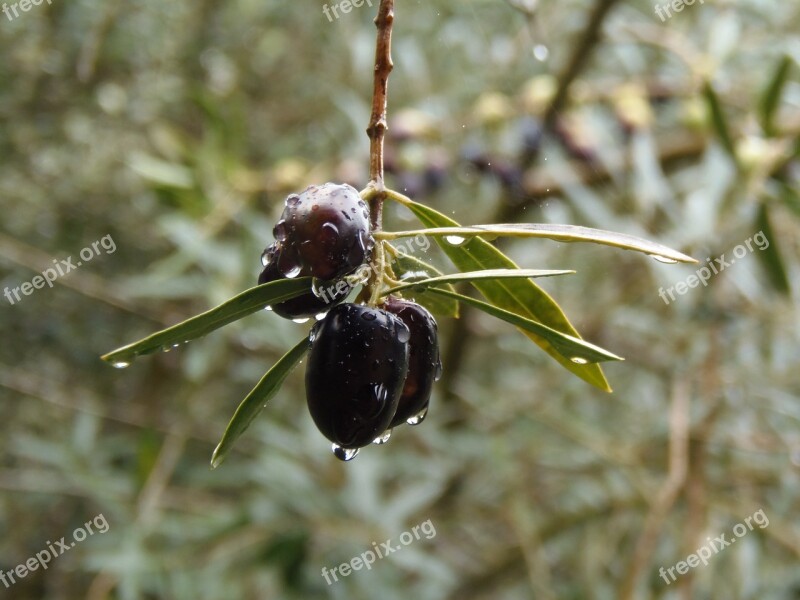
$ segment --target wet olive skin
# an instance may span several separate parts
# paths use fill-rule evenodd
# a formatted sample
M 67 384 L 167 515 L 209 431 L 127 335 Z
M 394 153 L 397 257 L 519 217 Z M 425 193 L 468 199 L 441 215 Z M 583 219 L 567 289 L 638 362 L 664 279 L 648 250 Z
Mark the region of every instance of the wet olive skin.
M 274 229 L 274 234 L 282 249 L 278 266 L 285 275 L 299 267 L 303 273 L 325 280 L 331 280 L 355 272 L 367 259 L 374 244 L 370 231 L 369 211 L 366 203 L 361 199 L 357 190 L 351 186 L 328 183 L 318 186 L 310 186 L 300 194 L 292 194 L 285 201 L 286 206 L 280 219 Z
M 352 288 L 344 282 L 336 282 L 322 288 L 327 293 L 325 298 L 318 297 L 312 291 L 271 306 L 275 314 L 287 319 L 291 319 L 311 317 L 328 310 L 345 299 Z M 277 245 L 273 245 L 265 250 L 265 256 L 268 262 L 259 275 L 258 284 L 262 284 L 286 278 L 280 271 L 277 264 L 279 251 Z M 301 271 L 299 276 L 305 276 L 308 274 Z
M 346 303 L 332 308 L 323 320 L 316 324 L 310 336 L 311 346 L 309 353 L 305 379 L 307 402 L 310 414 L 320 432 L 331 441 L 344 448 L 359 448 L 369 444 L 387 429 L 395 413 L 408 370 L 408 348 L 409 330 L 400 319 L 381 309 Z
M 389 296 L 383 308 L 401 319 L 410 330 L 409 349 L 409 368 L 396 413 L 390 424 L 394 427 L 417 415 L 428 407 L 433 385 L 441 372 L 441 366 L 438 339 L 438 328 L 435 319 L 427 309 L 413 302 Z

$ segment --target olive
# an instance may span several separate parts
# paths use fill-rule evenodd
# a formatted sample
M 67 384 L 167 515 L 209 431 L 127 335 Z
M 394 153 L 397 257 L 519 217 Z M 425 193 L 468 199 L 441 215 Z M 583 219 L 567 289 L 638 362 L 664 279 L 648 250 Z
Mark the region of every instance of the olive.
M 421 422 L 429 403 L 433 384 L 441 375 L 441 365 L 438 341 L 438 329 L 436 321 L 429 311 L 415 302 L 390 296 L 385 302 L 384 309 L 400 318 L 409 329 L 410 333 L 409 343 L 409 368 L 395 415 L 390 424 L 392 428 L 409 420 Z
M 319 186 L 311 185 L 303 193 L 290 195 L 285 202 L 285 208 L 273 232 L 281 247 L 277 265 L 282 274 L 290 277 L 304 273 L 323 280 L 333 280 L 355 272 L 368 258 L 374 244 L 370 230 L 369 209 L 355 188 L 345 184 L 327 183 Z
M 401 319 L 382 309 L 349 303 L 345 303 L 332 308 L 322 320 L 316 323 L 309 336 L 311 344 L 305 378 L 305 383 L 308 409 L 315 424 L 321 433 L 342 449 L 356 449 L 371 443 L 387 429 L 395 414 L 408 370 L 410 330 Z
M 275 314 L 288 319 L 296 319 L 310 317 L 327 311 L 344 300 L 353 287 L 343 280 L 337 280 L 318 287 L 318 294 L 314 293 L 309 285 L 309 292 L 271 306 Z M 262 260 L 265 264 L 257 283 L 262 284 L 279 280 L 285 278 L 278 267 L 278 257 L 280 253 L 280 248 L 276 243 L 265 250 Z M 298 276 L 304 276 L 309 274 L 301 271 Z

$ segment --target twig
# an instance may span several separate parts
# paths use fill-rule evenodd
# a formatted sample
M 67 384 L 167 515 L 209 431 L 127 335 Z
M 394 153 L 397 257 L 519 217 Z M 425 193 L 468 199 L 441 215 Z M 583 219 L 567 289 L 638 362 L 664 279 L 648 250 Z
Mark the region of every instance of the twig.
M 688 383 L 684 380 L 673 381 L 670 416 L 669 465 L 668 476 L 660 488 L 646 518 L 644 527 L 640 535 L 633 553 L 632 563 L 623 582 L 619 597 L 623 600 L 630 600 L 635 597 L 636 588 L 640 575 L 648 564 L 664 522 L 684 487 L 689 471 L 690 388 Z
M 393 68 L 393 64 L 391 56 L 391 45 L 392 29 L 394 21 L 394 0 L 381 0 L 375 23 L 378 30 L 376 46 L 372 111 L 367 133 L 370 140 L 370 184 L 378 192 L 370 202 L 372 228 L 374 232 L 380 231 L 382 227 L 382 213 L 384 185 L 384 140 L 387 127 L 387 97 L 389 76 Z

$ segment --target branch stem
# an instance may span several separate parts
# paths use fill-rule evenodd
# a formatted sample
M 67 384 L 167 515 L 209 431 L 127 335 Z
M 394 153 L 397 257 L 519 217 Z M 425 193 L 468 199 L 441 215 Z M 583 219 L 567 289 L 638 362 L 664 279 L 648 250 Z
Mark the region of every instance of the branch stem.
M 394 0 L 381 0 L 375 23 L 378 30 L 376 45 L 372 110 L 369 126 L 366 131 L 370 141 L 370 184 L 377 192 L 370 201 L 371 217 L 373 233 L 382 229 L 382 209 L 384 197 L 384 140 L 387 127 L 387 104 L 388 80 L 393 67 L 391 55 L 391 42 L 394 19 Z

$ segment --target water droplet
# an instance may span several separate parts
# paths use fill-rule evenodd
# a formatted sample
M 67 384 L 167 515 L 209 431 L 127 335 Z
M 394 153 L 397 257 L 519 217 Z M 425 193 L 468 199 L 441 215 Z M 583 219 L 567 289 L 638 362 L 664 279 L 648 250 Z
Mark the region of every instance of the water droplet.
M 376 320 L 377 316 L 375 313 L 371 312 L 365 312 L 361 315 L 362 319 L 368 321 L 372 321 Z
M 283 273 L 286 278 L 292 279 L 297 277 L 300 273 L 302 269 L 300 265 L 295 265 Z
M 132 363 L 128 361 L 124 361 L 120 360 L 121 361 L 116 361 L 111 363 L 114 368 L 121 369 L 129 367 Z
M 298 318 L 292 319 L 292 321 L 299 324 L 303 324 L 309 321 L 311 319 L 308 317 L 304 317 L 302 318 Z
M 399 324 L 396 328 L 396 337 L 399 342 L 403 343 L 407 343 L 410 338 L 410 330 L 404 325 Z
M 334 455 L 338 459 L 346 462 L 352 460 L 358 455 L 360 448 L 347 449 L 349 448 L 343 448 L 337 444 L 333 443 L 331 448 Z
M 335 224 L 327 222 L 322 225 L 320 233 L 320 242 L 325 243 L 335 243 L 339 238 L 339 231 Z
M 286 227 L 286 221 L 282 219 L 278 221 L 273 229 L 273 234 L 276 240 L 280 242 L 284 242 L 287 236 Z
M 443 369 L 442 364 L 440 359 L 436 364 L 435 368 L 434 381 L 439 381 L 441 378 L 443 373 Z
M 261 263 L 263 267 L 266 267 L 270 262 L 272 258 L 272 253 L 270 248 L 266 248 L 262 253 L 261 258 Z
M 384 433 L 379 436 L 374 440 L 373 439 L 373 444 L 380 445 L 386 444 L 390 438 L 392 433 L 392 429 L 387 429 Z
M 463 244 L 466 240 L 464 237 L 452 235 L 450 236 L 446 236 L 445 239 L 448 243 L 454 246 L 459 246 Z
M 533 49 L 533 54 L 536 59 L 542 62 L 548 59 L 549 53 L 549 49 L 545 46 L 541 44 L 537 44 Z
M 674 264 L 678 262 L 677 260 L 672 259 L 659 255 L 650 255 L 652 258 L 659 262 L 666 264 Z
M 319 210 L 319 205 L 315 204 L 313 206 L 312 204 L 311 210 L 315 212 Z
M 300 196 L 296 194 L 291 194 L 293 195 L 288 196 L 285 201 L 285 206 L 288 207 L 293 207 L 297 206 L 300 202 Z
M 314 342 L 317 336 L 318 331 L 318 327 L 313 327 L 309 333 L 308 339 L 310 343 Z
M 411 426 L 415 426 L 421 424 L 425 419 L 427 415 L 428 411 L 428 407 L 426 407 L 417 414 L 407 419 L 406 423 Z
M 570 359 L 573 363 L 581 365 L 585 365 L 589 363 L 589 360 L 586 359 L 581 357 L 573 357 Z
M 273 309 L 270 305 L 266 306 L 264 310 L 268 311 L 272 311 Z
M 321 312 L 315 315 L 315 319 L 316 321 L 320 321 L 322 320 L 326 317 L 327 313 L 328 312 Z

